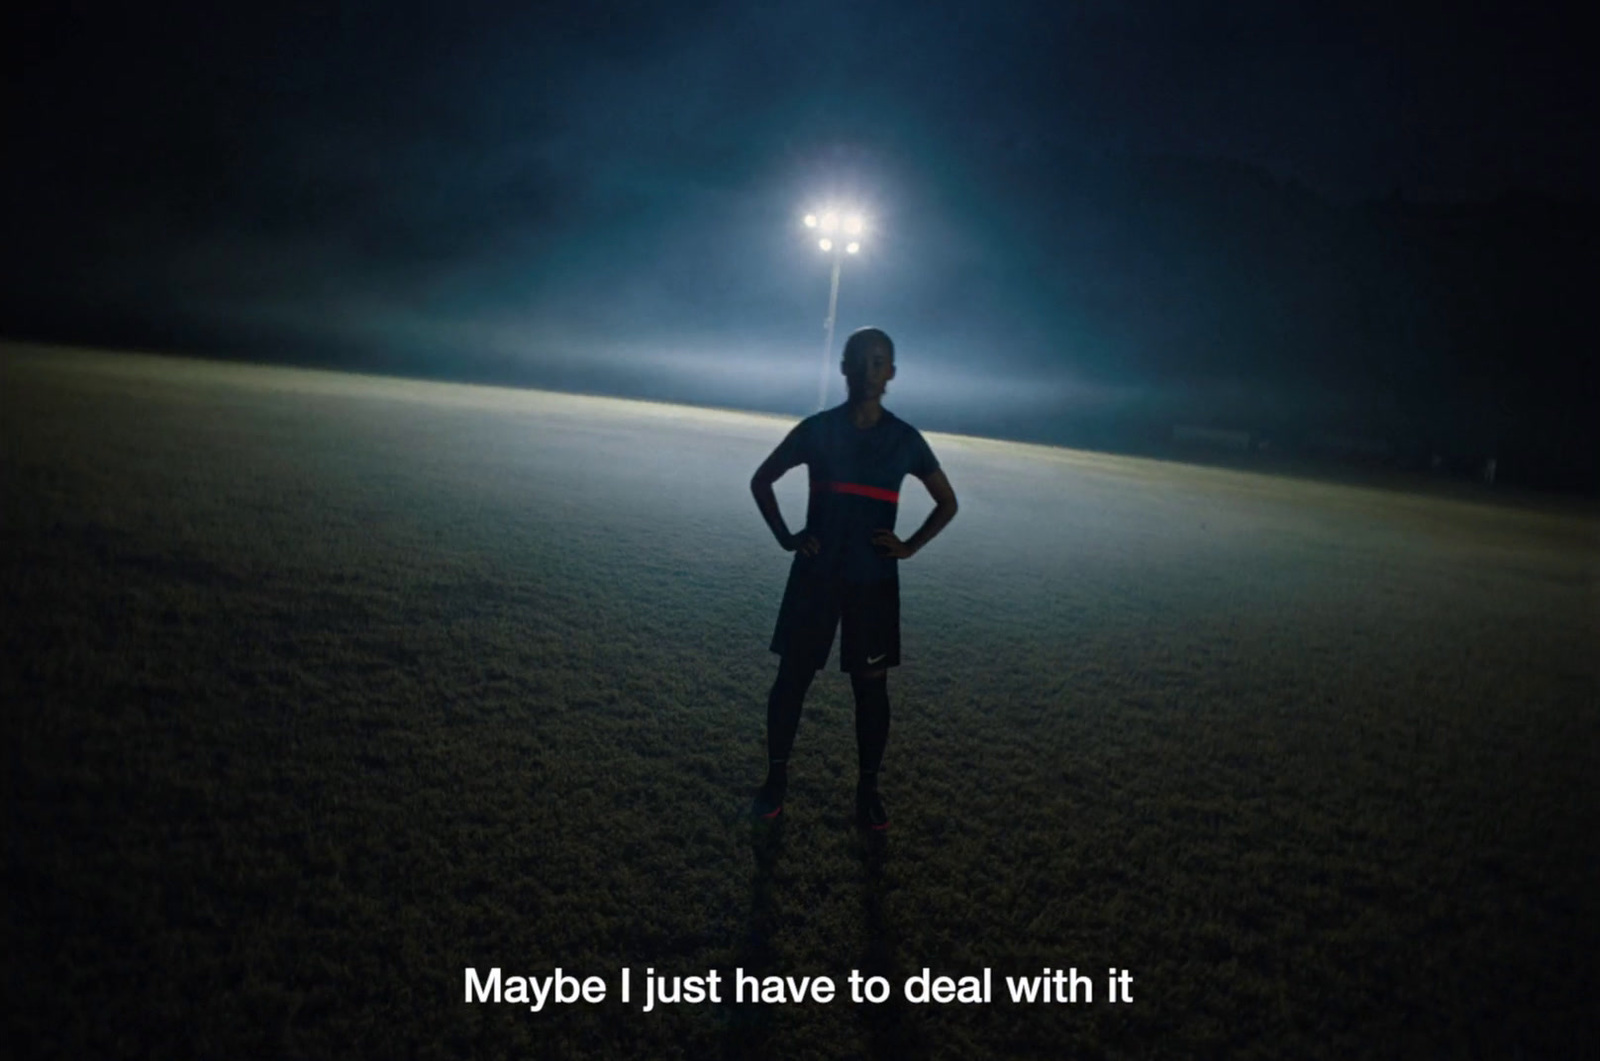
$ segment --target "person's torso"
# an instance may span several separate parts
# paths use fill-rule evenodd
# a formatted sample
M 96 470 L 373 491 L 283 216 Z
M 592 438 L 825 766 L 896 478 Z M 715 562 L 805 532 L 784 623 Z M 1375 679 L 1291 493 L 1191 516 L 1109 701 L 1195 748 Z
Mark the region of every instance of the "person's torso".
M 914 429 L 884 409 L 875 425 L 865 429 L 855 427 L 845 405 L 817 415 L 812 422 L 808 464 L 810 482 L 807 527 L 822 543 L 817 556 L 801 563 L 818 575 L 834 575 L 852 583 L 876 582 L 897 577 L 897 560 L 880 554 L 871 541 L 878 529 L 895 530 L 900 487 L 918 457 L 917 436 Z

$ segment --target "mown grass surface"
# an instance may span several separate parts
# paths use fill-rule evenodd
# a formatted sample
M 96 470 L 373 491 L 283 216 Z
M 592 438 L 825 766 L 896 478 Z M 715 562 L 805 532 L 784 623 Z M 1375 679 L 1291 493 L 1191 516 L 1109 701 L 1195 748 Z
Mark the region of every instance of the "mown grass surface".
M 848 682 L 832 671 L 817 681 L 802 726 L 785 826 L 755 831 L 742 815 L 763 767 L 764 696 L 776 664 L 765 648 L 786 568 L 747 496 L 748 474 L 788 427 L 766 417 L 288 370 L 10 347 L 0 354 L 0 516 L 10 1035 L 25 1056 L 1125 1057 L 1596 1056 L 1596 947 L 1597 525 L 1593 509 L 1440 498 L 933 435 L 963 508 L 946 535 L 902 569 L 907 664 L 890 677 L 895 719 L 884 788 L 895 823 L 885 846 L 866 846 L 848 824 L 855 763 Z M 684 1006 L 648 1014 L 615 1002 L 545 1011 L 462 1003 L 464 967 L 518 973 L 617 973 L 848 973 L 1032 974 L 1043 965 L 1132 969 L 1134 1005 Z M 801 514 L 799 473 L 779 484 L 791 521 Z M 901 521 L 913 528 L 930 506 L 913 485 Z

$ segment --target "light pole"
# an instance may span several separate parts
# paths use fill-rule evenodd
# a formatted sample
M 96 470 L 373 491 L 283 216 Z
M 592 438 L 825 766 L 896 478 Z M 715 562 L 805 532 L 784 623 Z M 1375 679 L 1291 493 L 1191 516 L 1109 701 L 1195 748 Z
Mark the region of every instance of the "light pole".
M 860 251 L 860 239 L 865 233 L 865 220 L 859 214 L 849 213 L 841 219 L 839 211 L 830 208 L 819 212 L 805 214 L 804 223 L 807 228 L 819 231 L 818 247 L 822 252 L 832 254 L 832 271 L 819 388 L 819 412 L 825 407 L 839 287 L 843 260 L 846 255 L 854 255 Z M 836 232 L 842 233 L 842 240 L 837 242 L 833 237 Z

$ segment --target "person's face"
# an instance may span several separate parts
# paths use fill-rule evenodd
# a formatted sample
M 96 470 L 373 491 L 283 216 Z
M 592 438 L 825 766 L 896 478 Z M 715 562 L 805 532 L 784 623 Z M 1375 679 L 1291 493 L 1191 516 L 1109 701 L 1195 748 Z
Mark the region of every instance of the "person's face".
M 892 351 L 881 345 L 874 345 L 858 358 L 844 360 L 842 370 L 853 393 L 868 399 L 881 397 L 885 393 L 888 381 L 895 377 L 895 365 Z

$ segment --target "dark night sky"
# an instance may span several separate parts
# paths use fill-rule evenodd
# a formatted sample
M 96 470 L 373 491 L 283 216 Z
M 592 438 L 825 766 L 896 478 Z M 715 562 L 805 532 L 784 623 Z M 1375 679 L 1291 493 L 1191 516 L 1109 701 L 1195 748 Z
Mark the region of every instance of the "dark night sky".
M 863 204 L 875 224 L 866 254 L 845 269 L 840 329 L 878 322 L 901 342 L 902 377 L 894 393 L 929 425 L 1050 436 L 1049 424 L 1142 402 L 1200 395 L 1218 420 L 1291 416 L 1306 403 L 1392 423 L 1482 422 L 1480 405 L 1528 355 L 1509 349 L 1535 320 L 1548 361 L 1519 384 L 1527 405 L 1497 410 L 1491 432 L 1593 386 L 1594 329 L 1571 306 L 1590 297 L 1596 178 L 1595 85 L 1578 28 L 1544 7 L 1132 3 L 339 4 L 50 6 L 9 17 L 3 328 L 15 334 L 179 347 L 805 412 L 814 394 L 828 267 L 797 225 L 802 209 L 833 194 Z M 1468 380 L 1450 400 L 1418 398 L 1441 378 Z

